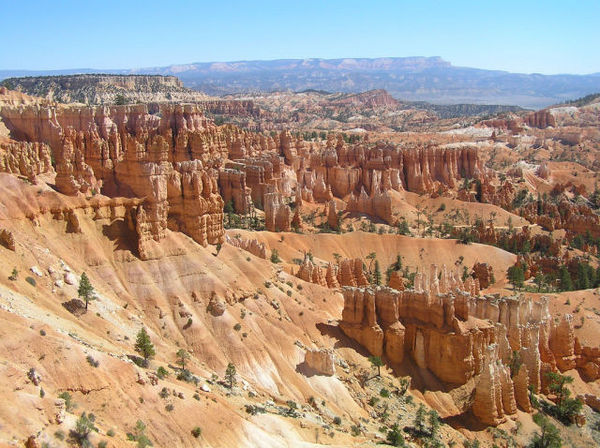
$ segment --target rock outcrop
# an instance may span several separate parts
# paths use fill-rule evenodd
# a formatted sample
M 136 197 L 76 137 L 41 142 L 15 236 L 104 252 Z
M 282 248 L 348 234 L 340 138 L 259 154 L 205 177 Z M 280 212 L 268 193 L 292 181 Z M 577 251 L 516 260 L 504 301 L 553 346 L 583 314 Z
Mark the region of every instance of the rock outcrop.
M 49 160 L 45 144 L 50 147 L 56 162 L 56 189 L 68 195 L 101 193 L 112 197 L 119 196 L 145 198 L 142 205 L 134 212 L 135 228 L 138 234 L 140 258 L 151 257 L 147 244 L 152 240 L 159 241 L 165 236 L 167 228 L 186 233 L 201 245 L 221 243 L 224 239 L 223 218 L 223 200 L 217 187 L 218 167 L 227 155 L 227 139 L 194 105 L 181 106 L 148 104 L 107 108 L 65 107 L 36 108 L 32 106 L 1 110 L 4 120 L 14 137 L 41 143 L 32 149 L 37 157 L 39 170 L 48 170 Z
M 527 387 L 532 386 L 534 391 L 539 391 L 544 371 L 555 369 L 564 370 L 573 368 L 578 363 L 571 316 L 565 316 L 554 324 L 548 310 L 548 299 L 543 297 L 536 301 L 529 298 L 502 298 L 476 296 L 473 279 L 469 278 L 462 284 L 459 274 L 432 266 L 430 274 L 417 273 L 414 289 L 401 291 L 385 287 L 367 288 L 343 287 L 344 307 L 340 327 L 344 333 L 358 342 L 374 355 L 387 357 L 391 362 L 399 363 L 408 355 L 419 368 L 429 370 L 440 380 L 451 387 L 472 386 L 474 391 L 473 412 L 483 423 L 496 426 L 508 415 L 515 414 L 517 406 L 526 411 L 531 410 Z M 524 363 L 512 379 L 508 365 L 513 352 L 517 352 Z
M 493 282 L 494 275 L 492 266 L 488 263 L 476 262 L 472 268 L 473 272 L 473 277 L 479 282 L 479 286 L 484 289 L 491 285 Z
M 267 258 L 267 252 L 265 244 L 260 242 L 255 239 L 247 239 L 239 237 L 233 237 L 233 238 L 226 234 L 225 238 L 225 242 L 233 246 L 244 250 L 260 258 L 265 259 Z
M 274 232 L 289 232 L 291 229 L 291 210 L 289 206 L 284 203 L 282 194 L 277 192 L 265 194 L 264 199 L 265 221 L 265 226 L 267 230 Z
M 316 372 L 321 375 L 330 376 L 335 375 L 335 362 L 333 354 L 329 351 L 321 349 L 321 350 L 316 349 L 314 350 L 307 350 L 305 354 L 305 363 L 308 368 Z

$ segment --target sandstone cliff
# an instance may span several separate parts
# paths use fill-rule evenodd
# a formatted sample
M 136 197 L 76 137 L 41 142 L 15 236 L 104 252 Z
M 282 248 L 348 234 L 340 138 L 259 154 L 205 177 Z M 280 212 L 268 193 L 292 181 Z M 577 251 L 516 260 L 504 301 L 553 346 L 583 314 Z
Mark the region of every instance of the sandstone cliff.
M 440 380 L 451 387 L 470 385 L 475 393 L 471 411 L 483 422 L 490 425 L 496 425 L 503 421 L 503 416 L 515 414 L 517 406 L 527 411 L 531 410 L 526 391 L 530 385 L 535 392 L 540 390 L 543 371 L 555 369 L 567 370 L 590 360 L 577 355 L 571 317 L 566 315 L 556 323 L 551 319 L 546 298 L 535 301 L 530 298 L 499 298 L 478 296 L 478 288 L 469 277 L 464 284 L 458 275 L 443 267 L 440 272 L 434 264 L 429 274 L 423 273 L 416 275 L 414 289 L 399 291 L 384 287 L 368 288 L 344 287 L 344 308 L 340 328 L 376 356 L 384 355 L 393 363 L 401 363 L 407 355 L 420 368 L 429 370 Z M 523 362 L 521 373 L 512 379 L 508 361 L 515 351 Z

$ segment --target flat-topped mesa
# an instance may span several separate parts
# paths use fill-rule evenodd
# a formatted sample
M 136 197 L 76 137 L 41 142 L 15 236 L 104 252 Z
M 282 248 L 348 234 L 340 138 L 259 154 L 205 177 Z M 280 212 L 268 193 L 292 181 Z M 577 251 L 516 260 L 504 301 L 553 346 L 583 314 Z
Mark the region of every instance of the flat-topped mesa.
M 588 365 L 590 361 L 577 354 L 577 343 L 573 336 L 572 318 L 567 316 L 553 324 L 548 308 L 548 299 L 544 297 L 535 301 L 529 297 L 498 298 L 477 296 L 476 282 L 470 278 L 463 283 L 457 273 L 432 265 L 430 274 L 420 273 L 415 276 L 415 289 L 399 291 L 386 287 L 343 287 L 344 305 L 340 327 L 345 334 L 354 339 L 376 356 L 385 355 L 392 363 L 401 363 L 407 355 L 421 368 L 430 370 L 438 379 L 454 388 L 469 383 L 474 389 L 473 413 L 487 424 L 496 425 L 502 421 L 504 415 L 515 413 L 517 405 L 527 411 L 532 410 L 526 392 L 530 384 L 536 392 L 540 390 L 542 372 L 558 368 L 564 370 L 580 365 Z M 515 351 L 522 361 L 523 372 L 511 379 L 508 365 Z
M 114 104 L 118 101 L 133 103 L 144 102 L 193 102 L 206 100 L 207 96 L 200 92 L 185 88 L 180 80 L 174 76 L 150 75 L 81 74 L 74 75 L 46 76 L 11 78 L 4 81 L 14 89 L 38 97 L 43 97 L 48 100 L 63 103 L 81 103 L 90 105 L 109 104 Z
M 164 237 L 167 228 L 185 232 L 201 245 L 221 243 L 224 237 L 222 221 L 223 202 L 217 187 L 218 169 L 228 153 L 228 134 L 236 130 L 218 128 L 205 118 L 196 105 L 143 104 L 131 106 L 99 107 L 45 107 L 29 106 L 2 109 L 3 120 L 15 138 L 44 143 L 51 147 L 56 163 L 56 187 L 60 192 L 70 195 L 99 191 L 110 197 L 120 196 L 145 198 L 142 207 L 136 214 L 139 221 L 136 225 L 140 243 L 139 253 L 142 258 L 149 256 L 147 249 L 140 247 L 152 239 L 158 241 Z

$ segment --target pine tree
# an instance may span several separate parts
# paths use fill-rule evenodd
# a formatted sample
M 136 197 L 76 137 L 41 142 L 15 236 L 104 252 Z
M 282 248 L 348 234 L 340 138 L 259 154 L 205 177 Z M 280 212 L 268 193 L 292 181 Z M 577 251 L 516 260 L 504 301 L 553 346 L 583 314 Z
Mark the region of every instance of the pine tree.
M 381 285 L 382 275 L 380 270 L 379 261 L 377 260 L 375 261 L 374 274 L 374 283 L 377 285 Z
M 415 415 L 414 424 L 415 429 L 418 434 L 422 436 L 427 434 L 426 429 L 426 415 L 427 415 L 424 405 L 420 404 Z
M 144 359 L 146 366 L 148 361 L 153 358 L 156 353 L 154 347 L 146 330 L 143 326 L 136 336 L 136 342 L 134 347 L 135 351 L 141 355 Z
M 230 389 L 233 389 L 237 381 L 236 378 L 236 369 L 234 364 L 230 363 L 229 363 L 226 369 L 225 374 L 225 378 L 228 384 Z
M 78 290 L 78 294 L 79 298 L 85 301 L 86 311 L 88 308 L 88 303 L 92 300 L 94 300 L 94 289 L 89 280 L 89 279 L 84 271 L 81 276 Z
M 182 366 L 182 370 L 185 370 L 185 365 L 186 361 L 190 359 L 190 356 L 188 352 L 183 349 L 179 349 L 176 354 L 177 358 L 177 363 Z
M 514 265 L 509 268 L 507 273 L 509 281 L 512 283 L 515 290 L 523 286 L 524 280 L 524 273 L 523 268 L 519 265 Z
M 377 367 L 378 371 L 377 376 L 381 376 L 381 367 L 383 366 L 383 362 L 380 357 L 376 356 L 371 356 L 368 358 L 371 363 L 373 367 Z
M 547 417 L 540 413 L 536 413 L 533 417 L 534 422 L 540 427 L 542 433 L 536 433 L 528 447 L 535 448 L 559 448 L 562 446 L 562 442 L 559 431 L 555 426 L 551 424 Z
M 566 266 L 563 264 L 560 268 L 559 272 L 560 284 L 560 289 L 563 291 L 569 291 L 573 290 L 573 283 L 569 272 Z
M 430 410 L 428 414 L 428 418 L 430 429 L 429 434 L 430 432 L 430 437 L 435 438 L 439 429 L 440 425 L 440 418 L 438 414 L 434 409 Z

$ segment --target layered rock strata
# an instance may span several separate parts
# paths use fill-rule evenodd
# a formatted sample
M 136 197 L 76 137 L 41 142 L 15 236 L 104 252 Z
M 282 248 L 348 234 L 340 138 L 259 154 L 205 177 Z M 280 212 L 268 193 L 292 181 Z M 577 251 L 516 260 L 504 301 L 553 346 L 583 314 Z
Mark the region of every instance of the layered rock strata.
M 340 327 L 345 334 L 354 339 L 376 356 L 386 356 L 392 363 L 400 363 L 408 356 L 420 368 L 427 369 L 450 388 L 466 385 L 473 388 L 472 412 L 483 422 L 489 425 L 497 425 L 508 415 L 515 414 L 517 406 L 526 411 L 531 410 L 527 390 L 530 385 L 537 392 L 542 385 L 543 372 L 555 369 L 563 370 L 573 368 L 578 359 L 571 316 L 565 316 L 557 322 L 552 321 L 546 297 L 534 302 L 531 298 L 501 298 L 477 296 L 473 278 L 462 283 L 459 274 L 432 266 L 430 274 L 420 273 L 415 277 L 415 289 L 400 291 L 385 287 L 367 288 L 343 287 L 344 307 Z M 515 352 L 522 361 L 521 369 L 511 377 L 510 360 Z

